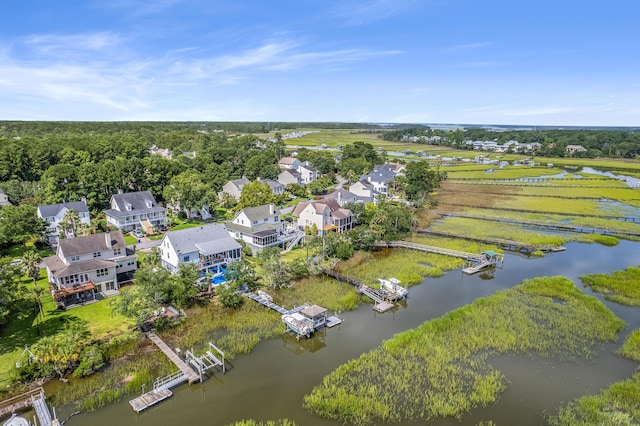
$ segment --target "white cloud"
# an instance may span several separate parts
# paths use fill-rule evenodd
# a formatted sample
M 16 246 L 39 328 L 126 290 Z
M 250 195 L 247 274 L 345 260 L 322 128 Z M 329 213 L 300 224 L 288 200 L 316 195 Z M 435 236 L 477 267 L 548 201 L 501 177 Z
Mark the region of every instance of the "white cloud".
M 410 9 L 418 1 L 414 0 L 356 0 L 346 1 L 341 2 L 341 6 L 335 10 L 334 16 L 348 25 L 361 25 L 383 20 L 402 13 Z

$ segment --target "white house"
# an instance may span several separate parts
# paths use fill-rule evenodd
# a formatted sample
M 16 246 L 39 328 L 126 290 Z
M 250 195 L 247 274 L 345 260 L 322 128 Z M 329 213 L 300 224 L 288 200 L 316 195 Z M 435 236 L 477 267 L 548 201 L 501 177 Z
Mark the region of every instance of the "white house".
M 349 187 L 349 191 L 357 196 L 360 201 L 365 203 L 370 202 L 375 202 L 377 197 L 380 193 L 374 189 L 373 184 L 367 180 L 361 180 L 354 183 Z
M 320 173 L 314 168 L 311 165 L 308 161 L 300 164 L 298 171 L 301 176 L 301 184 L 305 185 L 312 182 L 316 180 L 320 177 Z
M 230 236 L 225 226 L 213 223 L 197 227 L 168 232 L 164 236 L 159 246 L 162 266 L 168 269 L 173 273 L 177 272 L 180 264 L 194 264 L 201 270 L 208 270 L 223 266 L 240 259 L 242 246 Z
M 90 213 L 86 205 L 85 200 L 73 202 L 38 206 L 37 211 L 37 216 L 49 223 L 48 224 L 43 234 L 48 238 L 49 245 L 54 245 L 58 243 L 60 232 L 59 225 L 66 214 L 71 210 L 75 211 L 77 213 L 82 225 L 90 226 Z M 76 236 L 71 232 L 64 236 L 64 238 L 72 238 Z
M 96 300 L 101 297 L 117 294 L 121 284 L 132 280 L 133 274 L 137 268 L 136 254 L 131 250 L 127 248 L 122 232 L 120 230 L 60 240 L 55 255 L 47 257 L 43 259 L 54 299 L 60 306 L 78 305 Z
M 166 220 L 166 208 L 159 206 L 152 194 L 148 191 L 139 191 L 112 195 L 110 202 L 111 209 L 104 211 L 108 225 L 111 225 L 127 231 L 141 228 L 148 233 L 152 233 L 154 227 L 165 224 Z
M 318 235 L 324 235 L 329 232 L 343 232 L 352 229 L 354 220 L 353 214 L 350 210 L 342 208 L 335 199 L 300 202 L 293 211 L 292 215 L 298 218 L 297 224 L 298 230 L 303 230 L 307 227 L 311 227 L 315 224 L 318 230 Z
M 261 251 L 264 247 L 275 246 L 285 248 L 288 243 L 296 239 L 298 233 L 290 229 L 285 229 L 280 210 L 273 203 L 271 204 L 254 207 L 246 208 L 237 213 L 232 220 L 225 224 L 230 236 L 236 239 L 241 239 L 251 248 L 254 253 Z
M 300 160 L 296 158 L 292 157 L 284 157 L 279 161 L 278 165 L 281 169 L 286 170 L 298 170 L 301 164 Z
M 243 187 L 251 181 L 244 177 L 240 179 L 232 180 L 223 185 L 222 190 L 219 195 L 222 196 L 222 194 L 226 193 L 232 196 L 237 200 L 239 200 Z
M 376 165 L 371 173 L 362 176 L 360 180 L 365 180 L 371 183 L 375 191 L 384 194 L 388 194 L 388 183 L 394 181 L 396 175 L 395 171 L 396 169 L 395 165 L 383 164 L 385 165 Z

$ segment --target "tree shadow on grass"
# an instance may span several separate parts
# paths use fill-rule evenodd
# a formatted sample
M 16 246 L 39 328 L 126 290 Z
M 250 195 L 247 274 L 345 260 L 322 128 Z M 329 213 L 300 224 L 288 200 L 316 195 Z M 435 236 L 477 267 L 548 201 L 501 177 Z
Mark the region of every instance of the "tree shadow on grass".
M 31 346 L 36 343 L 43 337 L 54 335 L 64 328 L 65 324 L 72 322 L 80 322 L 84 324 L 85 321 L 76 317 L 63 316 L 57 315 L 57 311 L 51 312 L 48 316 L 43 319 L 35 311 L 27 316 L 19 318 L 13 321 L 4 329 L 0 331 L 0 356 L 20 349 L 24 349 L 25 345 Z

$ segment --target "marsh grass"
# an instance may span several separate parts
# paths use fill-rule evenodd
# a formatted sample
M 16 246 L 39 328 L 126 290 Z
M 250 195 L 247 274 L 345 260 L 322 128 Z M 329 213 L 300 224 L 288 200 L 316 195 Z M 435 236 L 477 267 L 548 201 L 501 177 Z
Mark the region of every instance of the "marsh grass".
M 474 408 L 494 403 L 507 386 L 507 378 L 500 372 L 491 367 L 487 360 L 490 355 L 511 352 L 526 354 L 534 352 L 544 356 L 563 356 L 569 358 L 591 358 L 597 351 L 599 342 L 615 340 L 624 323 L 595 298 L 583 294 L 568 279 L 561 277 L 546 277 L 526 281 L 517 287 L 499 292 L 490 297 L 481 299 L 386 341 L 379 347 L 339 367 L 330 374 L 304 398 L 304 406 L 317 415 L 349 424 L 363 425 L 383 422 L 422 421 L 438 417 L 458 417 Z
M 459 269 L 463 266 L 464 261 L 454 257 L 405 249 L 385 249 L 373 253 L 359 252 L 350 259 L 337 265 L 336 269 L 342 274 L 356 278 L 362 282 L 373 287 L 379 287 L 378 278 L 389 278 L 394 277 L 400 280 L 403 286 L 410 286 L 418 284 L 426 277 L 440 277 L 444 271 Z
M 634 306 L 640 306 L 640 267 L 634 266 L 622 271 L 616 271 L 610 274 L 595 274 L 585 275 L 580 277 L 584 285 L 590 287 L 595 291 L 604 294 L 606 299 L 625 305 Z
M 557 415 L 549 418 L 549 424 L 554 426 L 595 425 L 636 425 L 640 423 L 640 369 L 628 380 L 616 383 L 603 390 L 600 394 L 593 396 L 585 396 L 571 402 L 559 410 Z
M 620 355 L 635 361 L 640 361 L 640 329 L 639 329 L 630 333 L 630 334 L 625 341 L 621 347 L 617 352 Z
M 271 420 L 263 421 L 247 420 L 239 421 L 226 426 L 297 426 L 296 423 L 287 419 L 281 419 L 279 420 Z
M 496 246 L 479 242 L 456 238 L 443 237 L 424 234 L 411 234 L 406 240 L 417 243 L 427 245 L 445 248 L 448 249 L 473 253 L 480 253 L 487 250 L 494 250 L 501 251 Z

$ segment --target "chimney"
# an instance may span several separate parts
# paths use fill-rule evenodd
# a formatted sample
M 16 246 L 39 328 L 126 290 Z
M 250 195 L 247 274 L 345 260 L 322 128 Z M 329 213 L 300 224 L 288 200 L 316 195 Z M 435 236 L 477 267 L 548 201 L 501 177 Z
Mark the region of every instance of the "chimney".
M 270 204 L 269 207 L 269 211 L 270 215 L 275 215 L 275 204 Z
M 84 195 L 82 198 L 81 196 L 81 200 L 86 206 L 87 200 L 85 196 Z
M 105 239 L 107 248 L 111 248 L 112 246 L 112 242 L 111 238 L 110 233 L 111 232 L 107 231 L 105 233 Z

